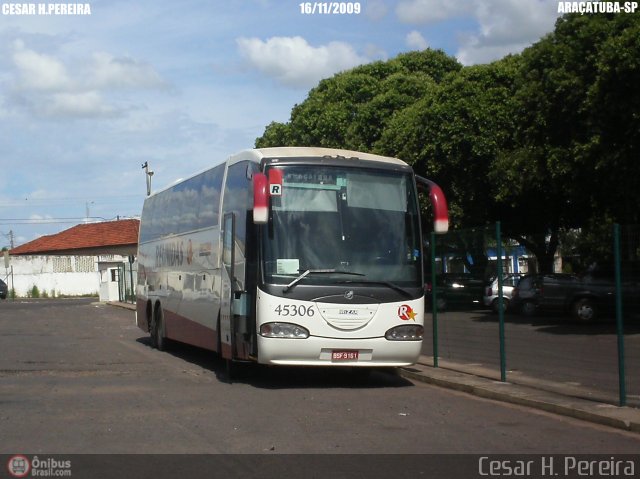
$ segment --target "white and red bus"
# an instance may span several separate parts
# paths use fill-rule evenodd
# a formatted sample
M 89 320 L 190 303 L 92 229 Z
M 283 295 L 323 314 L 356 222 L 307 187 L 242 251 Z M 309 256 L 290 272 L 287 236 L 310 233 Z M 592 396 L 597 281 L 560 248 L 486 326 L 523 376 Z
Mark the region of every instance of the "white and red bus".
M 146 198 L 141 219 L 138 254 L 137 325 L 151 336 L 153 346 L 163 350 L 169 339 L 216 351 L 228 361 L 252 361 L 273 365 L 366 366 L 374 367 L 415 364 L 421 351 L 424 317 L 423 256 L 417 184 L 425 184 L 430 192 L 437 232 L 445 232 L 448 226 L 447 203 L 438 185 L 416 176 L 409 166 L 398 159 L 345 150 L 291 147 L 246 150 L 217 165 Z

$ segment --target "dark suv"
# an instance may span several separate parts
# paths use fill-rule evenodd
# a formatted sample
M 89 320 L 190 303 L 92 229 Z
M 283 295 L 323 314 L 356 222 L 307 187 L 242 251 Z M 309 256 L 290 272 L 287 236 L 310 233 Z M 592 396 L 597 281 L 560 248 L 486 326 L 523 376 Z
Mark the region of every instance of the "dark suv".
M 0 299 L 6 299 L 8 294 L 8 287 L 6 283 L 2 280 L 0 280 Z
M 437 275 L 436 280 L 438 310 L 465 310 L 476 309 L 481 306 L 484 285 L 484 281 L 469 274 L 456 274 L 446 273 Z M 432 285 L 429 281 L 425 286 L 427 308 L 431 311 L 432 291 Z
M 534 274 L 524 276 L 513 291 L 511 302 L 513 310 L 529 316 L 533 315 L 539 311 L 570 313 L 576 319 L 582 321 L 593 321 L 605 312 L 612 313 L 615 309 L 615 285 L 612 279 L 587 275 L 581 276 L 569 274 Z M 623 286 L 623 294 L 638 294 L 637 286 L 628 283 Z

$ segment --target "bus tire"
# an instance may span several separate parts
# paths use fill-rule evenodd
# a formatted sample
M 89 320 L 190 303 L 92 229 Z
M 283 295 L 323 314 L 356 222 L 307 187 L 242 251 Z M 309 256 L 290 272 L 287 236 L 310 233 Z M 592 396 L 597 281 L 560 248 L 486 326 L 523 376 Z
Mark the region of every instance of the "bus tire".
M 164 321 L 162 309 L 161 305 L 158 303 L 154 309 L 154 312 L 151 321 L 150 333 L 151 337 L 151 345 L 160 351 L 165 351 L 167 344 L 167 340 L 164 334 Z

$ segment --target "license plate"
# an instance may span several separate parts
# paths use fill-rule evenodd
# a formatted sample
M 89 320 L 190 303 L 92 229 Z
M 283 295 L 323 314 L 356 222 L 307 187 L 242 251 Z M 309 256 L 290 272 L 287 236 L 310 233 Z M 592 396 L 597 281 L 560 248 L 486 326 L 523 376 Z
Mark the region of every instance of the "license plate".
M 332 353 L 332 361 L 341 361 L 358 360 L 359 355 L 359 351 L 355 350 L 351 350 L 341 351 L 334 350 Z

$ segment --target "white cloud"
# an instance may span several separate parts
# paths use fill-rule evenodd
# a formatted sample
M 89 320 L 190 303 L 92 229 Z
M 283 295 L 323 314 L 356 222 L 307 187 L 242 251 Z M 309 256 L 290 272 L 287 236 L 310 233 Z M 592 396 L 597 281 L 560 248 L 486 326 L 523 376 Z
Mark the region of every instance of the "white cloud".
M 414 30 L 407 34 L 406 39 L 406 43 L 409 48 L 416 50 L 423 50 L 428 48 L 428 44 L 426 40 L 420 32 Z
M 38 116 L 52 118 L 98 118 L 119 116 L 126 111 L 123 107 L 114 105 L 111 92 L 130 89 L 141 90 L 164 88 L 167 84 L 151 65 L 126 57 L 117 58 L 107 53 L 102 52 L 90 54 L 90 60 L 80 59 L 64 61 L 51 55 L 44 54 L 28 48 L 22 40 L 15 40 L 13 44 L 11 69 L 13 74 L 8 76 L 6 104 Z M 9 113 L 0 111 L 0 117 Z
M 510 53 L 517 53 L 538 40 L 545 34 L 552 30 L 557 16 L 557 0 L 536 0 L 532 1 L 512 0 L 475 0 L 475 14 L 480 26 L 480 32 L 463 37 L 462 45 L 456 55 L 462 64 L 484 63 L 496 60 Z
M 368 18 L 373 21 L 378 21 L 385 17 L 388 12 L 388 8 L 386 4 L 381 0 L 368 0 L 365 4 L 364 12 L 367 17 Z
M 396 13 L 399 20 L 403 23 L 421 25 L 434 23 L 448 19 L 457 16 L 465 15 L 469 9 L 469 5 L 472 0 L 460 0 L 456 1 L 446 0 L 404 0 L 399 3 L 396 8 Z
M 43 215 L 37 214 L 34 213 L 29 216 L 29 220 L 33 221 L 37 221 L 48 220 L 54 218 L 50 215 L 46 214 Z
M 478 24 L 478 30 L 459 32 L 458 36 L 459 48 L 456 55 L 459 61 L 464 64 L 485 63 L 499 59 L 510 53 L 517 53 L 538 40 L 552 29 L 557 16 L 557 0 L 461 0 L 454 2 L 447 0 L 401 0 L 396 9 L 396 14 L 401 22 L 414 25 L 425 25 L 462 17 L 472 17 Z
M 358 55 L 350 44 L 342 42 L 331 42 L 325 45 L 317 47 L 311 46 L 303 37 L 273 37 L 265 41 L 255 38 L 240 38 L 236 40 L 239 50 L 252 66 L 283 84 L 294 87 L 305 88 L 313 86 L 320 80 L 330 76 L 340 71 L 352 68 L 369 60 Z
M 120 58 L 116 58 L 107 53 L 101 52 L 93 54 L 93 62 L 90 68 L 89 75 L 89 83 L 93 86 L 100 89 L 113 88 L 155 88 L 165 86 L 165 83 L 157 72 L 148 64 L 126 57 Z
M 51 96 L 49 100 L 43 107 L 42 111 L 45 116 L 54 117 L 80 117 L 84 118 L 91 117 L 111 117 L 119 115 L 120 111 L 116 108 L 107 104 L 99 92 L 93 91 L 78 93 L 57 93 Z
M 58 91 L 65 90 L 71 87 L 72 82 L 63 63 L 53 57 L 35 52 L 26 48 L 24 44 L 21 40 L 14 41 L 13 61 L 20 79 L 19 83 L 21 88 L 42 91 Z

